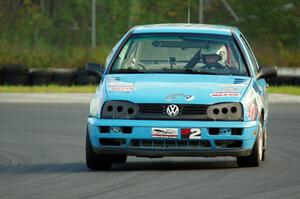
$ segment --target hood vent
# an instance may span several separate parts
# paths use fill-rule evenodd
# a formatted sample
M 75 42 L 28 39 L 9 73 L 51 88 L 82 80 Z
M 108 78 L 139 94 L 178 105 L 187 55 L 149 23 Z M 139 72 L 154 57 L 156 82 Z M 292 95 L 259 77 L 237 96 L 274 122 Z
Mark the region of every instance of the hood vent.
M 234 84 L 242 84 L 246 82 L 247 81 L 249 81 L 247 79 L 238 78 L 234 79 L 233 85 Z

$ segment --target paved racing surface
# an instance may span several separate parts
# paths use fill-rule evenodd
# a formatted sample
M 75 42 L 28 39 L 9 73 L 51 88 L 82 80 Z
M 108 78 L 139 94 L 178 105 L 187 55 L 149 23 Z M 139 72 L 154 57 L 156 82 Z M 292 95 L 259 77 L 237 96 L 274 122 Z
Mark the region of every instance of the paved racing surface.
M 87 104 L 8 104 L 0 103 L 0 198 L 120 198 L 252 198 L 300 198 L 300 122 L 299 117 L 300 105 L 286 105 L 272 104 L 269 128 L 269 138 L 267 160 L 260 168 L 238 168 L 234 158 L 174 158 L 152 159 L 130 157 L 128 162 L 123 165 L 114 165 L 111 171 L 90 172 L 85 166 L 84 160 L 85 124 L 88 108 Z

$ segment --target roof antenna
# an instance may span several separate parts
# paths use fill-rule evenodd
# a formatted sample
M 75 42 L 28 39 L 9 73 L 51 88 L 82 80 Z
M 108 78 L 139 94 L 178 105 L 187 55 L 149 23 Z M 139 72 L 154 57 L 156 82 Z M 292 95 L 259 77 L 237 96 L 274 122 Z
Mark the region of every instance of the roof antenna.
M 188 15 L 187 18 L 189 24 L 190 22 L 190 0 L 188 0 Z

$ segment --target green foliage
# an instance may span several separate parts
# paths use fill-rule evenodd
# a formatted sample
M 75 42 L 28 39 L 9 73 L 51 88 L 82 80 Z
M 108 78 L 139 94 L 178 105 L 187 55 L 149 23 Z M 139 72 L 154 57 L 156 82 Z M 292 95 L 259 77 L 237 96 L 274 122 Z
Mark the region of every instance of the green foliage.
M 32 86 L 11 86 L 3 85 L 5 86 L 0 86 L 0 93 L 94 93 L 96 89 L 97 86 L 96 85 L 76 86 L 70 86 L 52 85 Z
M 107 54 L 124 33 L 134 25 L 160 23 L 185 23 L 187 19 L 187 12 L 188 0 L 164 0 L 160 1 L 154 0 L 97 0 L 97 49 L 91 49 L 91 0 L 0 0 L 0 64 L 13 63 L 21 63 L 31 67 L 77 67 L 89 61 L 95 61 L 103 63 Z M 204 7 L 204 23 L 232 25 L 239 27 L 253 46 L 260 63 L 266 65 L 299 66 L 300 62 L 299 51 L 300 25 L 300 4 L 298 0 L 249 0 L 245 1 L 237 0 L 227 0 L 240 19 L 237 23 L 220 0 L 205 0 Z M 198 23 L 198 0 L 191 0 L 191 22 Z
M 283 94 L 296 95 L 300 96 L 300 87 L 298 86 L 294 86 L 290 85 L 292 86 L 270 86 L 272 87 L 268 88 L 268 92 L 271 93 L 278 93 Z
M 0 86 L 0 93 L 94 93 L 96 89 L 97 85 L 76 86 L 68 86 L 52 85 L 32 86 L 11 86 L 3 85 L 5 86 Z M 294 95 L 300 95 L 300 87 L 298 86 L 272 86 L 268 88 L 268 93 L 276 93 Z

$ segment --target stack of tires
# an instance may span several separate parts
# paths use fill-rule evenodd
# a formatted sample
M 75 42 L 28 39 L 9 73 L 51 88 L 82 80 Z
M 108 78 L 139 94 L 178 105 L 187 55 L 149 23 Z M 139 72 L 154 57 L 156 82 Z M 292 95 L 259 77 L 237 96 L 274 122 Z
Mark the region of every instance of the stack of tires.
M 24 65 L 14 64 L 10 64 L 8 65 L 4 65 L 2 69 L 2 83 L 6 85 L 28 85 L 29 81 L 29 77 L 28 68 L 27 69 Z
M 54 84 L 66 86 L 77 85 L 82 85 L 97 84 L 100 82 L 100 78 L 91 77 L 87 75 L 84 67 L 79 68 L 75 69 L 59 68 L 52 69 L 36 68 L 27 69 L 24 65 L 11 64 L 8 64 L 0 66 L 0 84 L 9 85 L 47 85 Z
M 29 70 L 30 84 L 31 85 L 48 85 L 52 83 L 52 81 L 53 71 L 49 69 L 46 69 L 34 68 Z
M 101 81 L 100 80 L 99 78 L 92 77 L 88 75 L 87 76 L 86 69 L 82 67 L 83 68 L 78 68 L 75 73 L 74 81 L 75 85 L 84 85 L 93 84 L 97 84 Z
M 57 84 L 60 85 L 69 86 L 74 84 L 74 81 L 75 69 L 65 69 L 62 68 L 58 69 L 53 69 L 53 79 L 52 77 L 53 84 Z
M 0 85 L 4 84 L 2 82 L 2 66 L 0 64 Z

